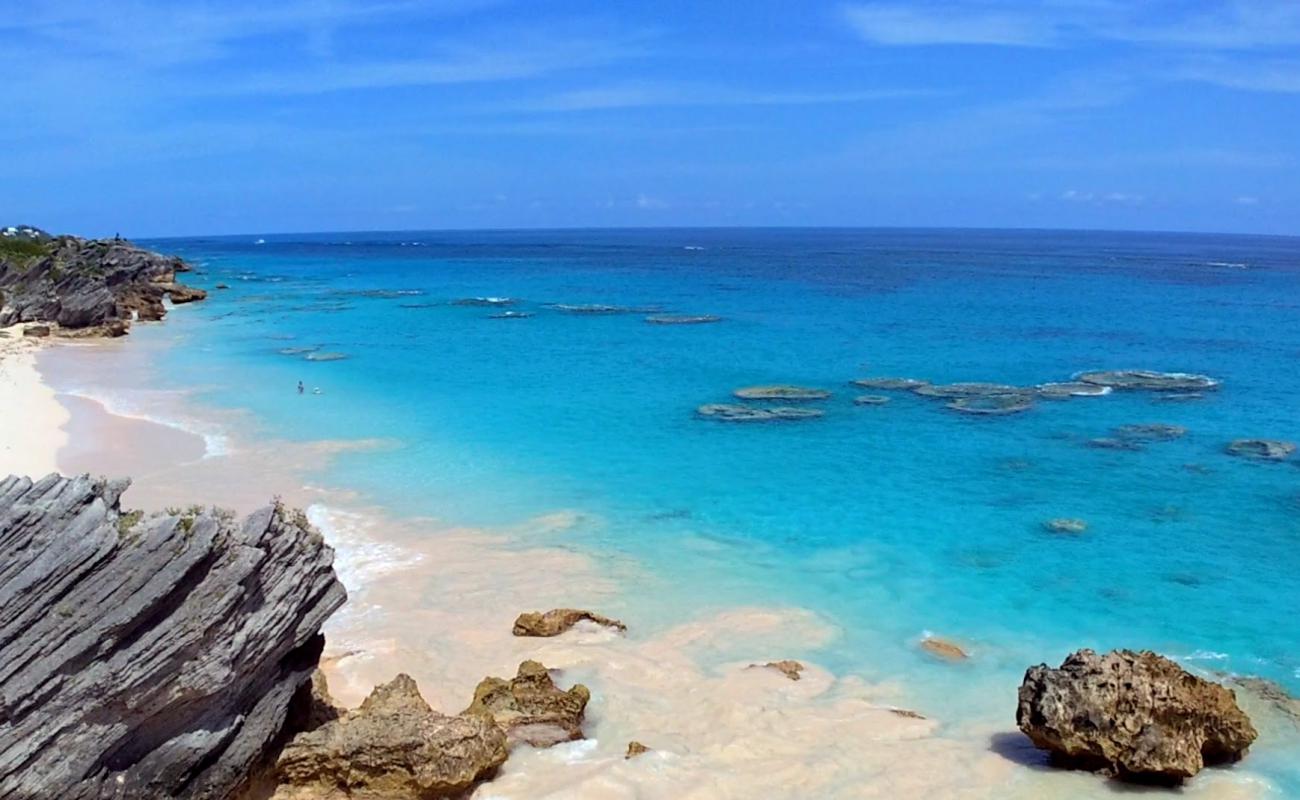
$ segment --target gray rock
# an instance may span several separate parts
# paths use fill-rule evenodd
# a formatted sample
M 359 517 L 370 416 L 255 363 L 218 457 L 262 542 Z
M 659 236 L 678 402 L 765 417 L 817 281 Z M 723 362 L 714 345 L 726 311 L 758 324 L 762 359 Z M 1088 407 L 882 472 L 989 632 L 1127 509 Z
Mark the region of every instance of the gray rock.
M 0 314 L 0 328 L 19 322 L 52 322 L 67 330 L 102 326 L 114 320 L 128 322 L 135 316 L 147 320 L 160 319 L 167 312 L 162 299 L 169 295 L 175 304 L 204 299 L 207 293 L 175 283 L 176 273 L 190 270 L 182 260 L 142 249 L 121 240 L 87 240 L 69 235 L 43 241 L 41 255 L 20 260 L 13 257 L 0 258 L 0 295 L 5 299 Z
M 739 399 L 754 400 L 773 400 L 796 401 L 825 399 L 831 397 L 831 392 L 823 389 L 803 387 L 790 385 L 761 385 L 740 388 L 734 391 L 733 395 Z
M 881 395 L 865 394 L 867 395 L 860 395 L 854 398 L 854 403 L 858 405 L 870 405 L 875 406 L 888 404 L 891 401 L 889 397 Z
M 916 387 L 911 391 L 922 396 L 947 399 L 977 397 L 987 397 L 1004 395 L 1017 396 L 1024 396 L 1028 394 L 1029 390 L 1010 385 L 981 382 L 964 382 L 944 385 L 930 384 Z
M 333 553 L 300 514 L 266 506 L 238 525 L 229 514 L 198 509 L 143 518 L 120 511 L 119 500 L 128 483 L 49 475 L 38 481 L 12 476 L 0 482 L 0 797 L 87 800 L 94 798 L 234 798 L 268 761 L 281 737 L 291 700 L 309 681 L 322 647 L 321 624 L 346 598 L 332 568 Z
M 965 414 L 994 416 L 1018 414 L 1034 408 L 1033 396 L 1025 394 L 986 394 L 955 397 L 945 404 L 947 408 Z
M 730 422 L 766 422 L 804 420 L 823 416 L 824 412 L 820 409 L 788 407 L 768 407 L 764 408 L 734 404 L 706 404 L 697 408 L 696 413 L 700 417 Z
M 1186 435 L 1187 429 L 1181 426 L 1159 423 L 1144 423 L 1123 425 L 1115 428 L 1112 432 L 1115 437 L 1122 440 L 1154 442 L 1176 440 Z
M 1069 382 L 1053 382 L 1041 384 L 1036 387 L 1039 396 L 1045 399 L 1058 400 L 1065 400 L 1074 397 L 1084 397 L 1103 396 L 1112 392 L 1112 387 L 1086 383 L 1079 381 L 1071 381 Z
M 882 390 L 913 390 L 928 385 L 927 381 L 909 378 L 889 377 L 859 379 L 852 381 L 853 385 L 863 388 Z

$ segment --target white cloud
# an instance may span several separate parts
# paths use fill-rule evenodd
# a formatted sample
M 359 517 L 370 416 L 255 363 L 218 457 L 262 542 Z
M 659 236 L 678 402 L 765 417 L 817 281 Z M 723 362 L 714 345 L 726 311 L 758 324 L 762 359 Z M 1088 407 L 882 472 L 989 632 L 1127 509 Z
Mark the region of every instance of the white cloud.
M 1016 11 L 1014 7 L 973 9 L 952 4 L 927 6 L 915 4 L 872 3 L 845 8 L 845 15 L 850 25 L 867 41 L 885 45 L 967 44 L 1019 46 L 1043 46 L 1051 44 L 1056 37 L 1056 21 Z
M 635 204 L 638 209 L 647 210 L 663 210 L 669 208 L 669 204 L 665 201 L 642 193 L 636 197 Z
M 1260 200 L 1258 197 L 1246 195 L 1235 197 L 1233 201 L 1236 205 L 1249 206 L 1254 206 L 1260 204 Z
M 530 100 L 490 108 L 494 111 L 521 112 L 574 112 L 649 107 L 722 106 L 789 106 L 851 104 L 895 99 L 939 96 L 937 91 L 910 89 L 875 89 L 825 92 L 799 91 L 751 90 L 717 85 L 661 82 L 622 84 L 565 91 Z

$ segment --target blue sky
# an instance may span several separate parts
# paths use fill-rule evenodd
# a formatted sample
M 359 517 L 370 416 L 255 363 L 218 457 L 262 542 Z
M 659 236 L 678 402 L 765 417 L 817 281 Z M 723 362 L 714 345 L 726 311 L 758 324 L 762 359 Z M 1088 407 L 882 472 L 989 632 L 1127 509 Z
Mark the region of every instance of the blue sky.
M 68 231 L 149 235 L 374 229 L 694 225 L 882 225 L 1104 228 L 1300 233 L 1300 0 L 934 0 L 930 2 L 664 1 L 654 3 L 480 0 L 226 0 L 197 3 L 178 0 L 0 0 L 0 82 L 7 98 L 0 112 L 0 219 Z

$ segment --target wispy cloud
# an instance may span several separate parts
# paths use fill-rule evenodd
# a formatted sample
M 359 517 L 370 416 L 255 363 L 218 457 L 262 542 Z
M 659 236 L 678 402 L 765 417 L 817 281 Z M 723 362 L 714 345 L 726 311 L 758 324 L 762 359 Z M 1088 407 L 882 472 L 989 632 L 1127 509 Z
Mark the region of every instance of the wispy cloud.
M 1154 0 L 1150 2 L 1120 2 L 1116 0 L 992 0 L 976 3 L 953 0 L 932 0 L 918 3 L 874 2 L 846 5 L 842 12 L 851 29 L 864 39 L 878 45 L 986 45 L 1028 47 L 1060 47 L 1088 41 L 1108 41 L 1140 45 L 1202 50 L 1244 50 L 1284 47 L 1300 43 L 1300 4 L 1292 0 L 1212 0 L 1199 6 L 1177 0 Z
M 1170 76 L 1175 79 L 1201 82 L 1233 89 L 1253 92 L 1300 93 L 1300 60 L 1265 60 L 1255 59 L 1248 61 L 1215 57 L 1188 62 L 1171 70 Z
M 525 99 L 509 105 L 493 107 L 493 111 L 544 112 L 576 112 L 651 107 L 722 106 L 790 106 L 852 104 L 904 98 L 915 98 L 940 95 L 938 91 L 921 89 L 872 89 L 841 91 L 800 91 L 760 90 L 704 84 L 658 82 L 621 84 L 563 91 L 532 99 Z

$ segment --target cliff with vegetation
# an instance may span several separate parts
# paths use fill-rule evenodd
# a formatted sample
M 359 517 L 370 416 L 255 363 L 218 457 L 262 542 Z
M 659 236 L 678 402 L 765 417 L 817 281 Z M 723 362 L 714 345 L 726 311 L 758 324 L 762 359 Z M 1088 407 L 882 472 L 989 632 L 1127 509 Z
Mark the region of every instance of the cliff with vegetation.
M 38 323 L 49 326 L 57 333 L 81 336 L 93 335 L 116 336 L 125 334 L 133 320 L 160 320 L 167 312 L 164 297 L 177 304 L 205 299 L 206 292 L 179 284 L 175 276 L 190 269 L 181 259 L 146 250 L 120 239 L 85 239 L 74 236 L 53 236 L 31 226 L 12 226 L 0 230 L 0 328 L 19 323 Z

